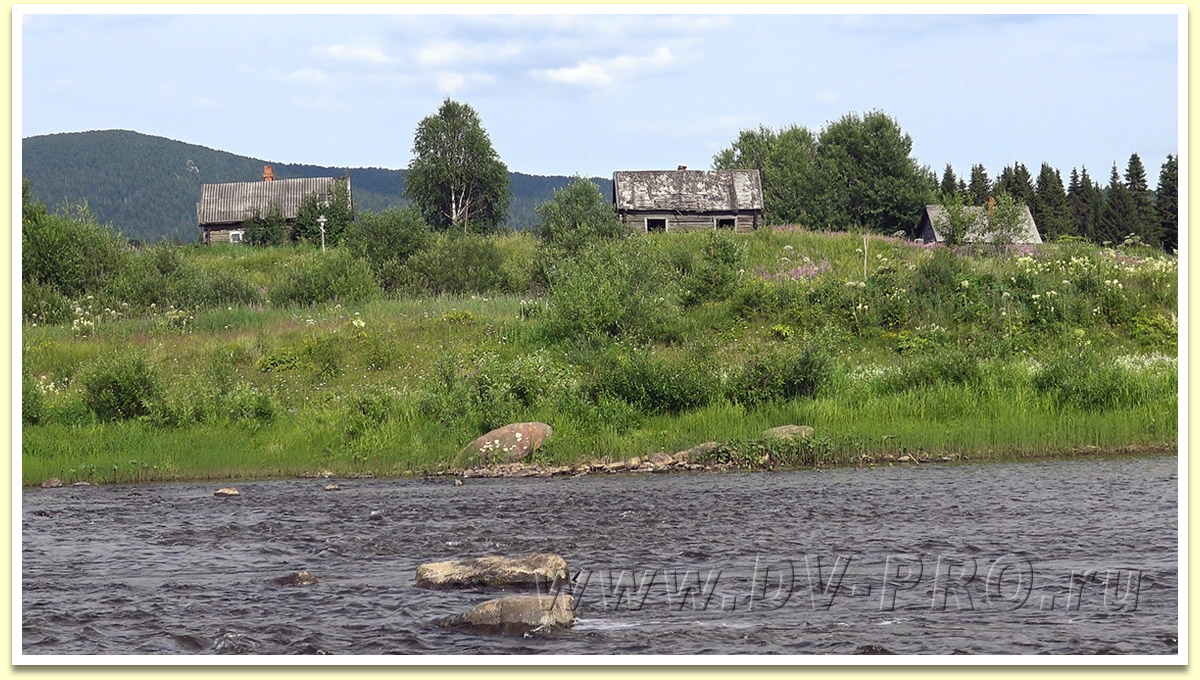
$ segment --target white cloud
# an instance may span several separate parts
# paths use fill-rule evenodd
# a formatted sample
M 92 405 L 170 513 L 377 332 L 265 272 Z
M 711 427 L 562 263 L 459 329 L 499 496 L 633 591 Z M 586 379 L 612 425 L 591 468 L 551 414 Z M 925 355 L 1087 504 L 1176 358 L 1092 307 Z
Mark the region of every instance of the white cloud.
M 661 46 L 651 54 L 634 56 L 625 55 L 606 59 L 590 59 L 572 67 L 533 70 L 533 76 L 547 80 L 572 85 L 596 88 L 609 87 L 619 79 L 646 70 L 659 70 L 677 63 L 678 59 L 669 47 Z
M 420 65 L 427 67 L 439 67 L 465 63 L 493 63 L 497 61 L 507 61 L 522 54 L 525 49 L 524 45 L 518 42 L 469 44 L 458 41 L 442 41 L 425 45 L 417 52 L 417 60 Z
M 311 53 L 320 57 L 326 57 L 341 61 L 356 62 L 381 65 L 390 63 L 394 60 L 381 49 L 369 46 L 356 46 L 344 44 L 313 47 Z
M 838 94 L 831 91 L 823 91 L 814 96 L 815 100 L 822 103 L 836 103 L 842 99 Z
M 440 92 L 447 94 L 458 92 L 471 85 L 492 84 L 496 79 L 489 74 L 481 73 L 441 72 L 434 75 L 437 87 Z

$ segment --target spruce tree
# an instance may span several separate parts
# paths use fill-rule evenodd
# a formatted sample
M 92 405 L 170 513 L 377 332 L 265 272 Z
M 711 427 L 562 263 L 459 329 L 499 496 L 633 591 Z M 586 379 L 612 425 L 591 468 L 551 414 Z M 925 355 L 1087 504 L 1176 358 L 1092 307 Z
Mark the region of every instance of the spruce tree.
M 1071 217 L 1071 210 L 1062 182 L 1061 175 L 1047 163 L 1042 163 L 1038 178 L 1031 210 L 1036 224 L 1044 238 L 1050 238 L 1074 233 Z
M 1161 168 L 1156 193 L 1156 220 L 1159 226 L 1161 246 L 1168 252 L 1176 252 L 1178 248 L 1178 156 L 1169 155 Z
M 956 176 L 950 163 L 947 163 L 943 173 L 939 189 L 940 195 L 944 197 L 956 193 L 958 189 L 958 182 Z
M 1154 209 L 1153 195 L 1148 186 L 1145 168 L 1137 153 L 1133 153 L 1129 159 L 1125 173 L 1125 184 L 1134 202 L 1136 209 L 1136 218 L 1134 223 L 1131 227 L 1131 232 L 1136 234 L 1147 244 L 1156 246 L 1160 244 L 1159 224 Z
M 1133 229 L 1138 217 L 1137 207 L 1131 192 L 1121 179 L 1115 162 L 1112 168 L 1098 227 L 1098 239 L 1101 243 L 1108 242 L 1114 245 L 1122 243 L 1129 235 L 1138 235 Z
M 976 164 L 972 166 L 967 192 L 969 205 L 981 206 L 986 203 L 991 194 L 992 188 L 986 169 L 982 164 Z
M 1031 175 L 1026 167 L 1018 162 L 1011 166 L 1006 166 L 1002 171 L 995 184 L 994 189 L 997 193 L 1003 191 L 1019 202 L 1028 205 L 1032 204 L 1034 193 Z
M 1068 195 L 1068 201 L 1070 206 L 1074 233 L 1094 241 L 1099 241 L 1097 232 L 1100 212 L 1103 204 L 1103 196 L 1101 192 L 1091 179 L 1085 165 L 1079 173 L 1073 167 Z

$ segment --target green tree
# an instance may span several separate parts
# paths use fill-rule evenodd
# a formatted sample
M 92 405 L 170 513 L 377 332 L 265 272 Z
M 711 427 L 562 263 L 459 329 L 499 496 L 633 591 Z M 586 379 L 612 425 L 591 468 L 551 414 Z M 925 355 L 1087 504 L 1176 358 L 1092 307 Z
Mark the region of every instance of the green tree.
M 789 126 L 777 131 L 761 125 L 758 129 L 741 131 L 737 140 L 728 148 L 717 153 L 713 160 L 713 169 L 756 169 L 760 172 L 764 197 L 764 218 L 767 224 L 811 224 L 821 196 L 817 182 L 816 166 L 817 142 L 813 134 L 802 126 Z
M 970 177 L 967 189 L 968 197 L 968 204 L 976 206 L 983 206 L 991 195 L 992 189 L 991 183 L 985 167 L 981 164 L 973 165 L 970 173 Z
M 1161 167 L 1156 193 L 1156 220 L 1159 226 L 1162 247 L 1169 252 L 1177 251 L 1178 247 L 1178 157 L 1174 155 L 1168 155 L 1166 160 Z
M 958 191 L 959 182 L 954 172 L 951 164 L 947 163 L 944 170 L 939 188 L 940 194 L 945 197 Z
M 266 246 L 281 245 L 287 243 L 291 240 L 291 229 L 283 215 L 281 207 L 277 204 L 271 204 L 265 217 L 256 209 L 252 216 L 244 221 L 243 225 L 246 242 L 255 245 Z
M 501 162 L 475 110 L 468 105 L 447 98 L 436 113 L 423 119 L 417 127 L 405 187 L 406 196 L 419 207 L 427 222 L 440 230 L 451 229 L 482 233 L 497 230 L 505 221 L 511 197 L 507 167 Z
M 1121 243 L 1126 237 L 1137 234 L 1133 228 L 1138 218 L 1137 206 L 1132 194 L 1122 180 L 1115 163 L 1112 167 L 1109 184 L 1106 190 L 1106 195 L 1098 226 L 1098 240 L 1115 244 Z
M 1045 238 L 1050 239 L 1055 237 L 1074 233 L 1070 207 L 1066 191 L 1063 186 L 1061 175 L 1047 163 L 1042 163 L 1038 177 L 1033 199 L 1030 208 L 1036 224 Z
M 899 230 L 912 234 L 923 208 L 933 196 L 937 182 L 934 172 L 919 165 L 911 155 L 912 140 L 891 117 L 879 110 L 863 115 L 849 114 L 822 129 L 818 142 L 817 167 L 820 186 L 820 203 L 814 211 L 825 224 L 841 229 L 861 227 L 873 232 L 890 234 Z
M 1032 205 L 1034 194 L 1031 174 L 1022 163 L 1017 162 L 1012 166 L 1006 166 L 1002 171 L 993 188 L 993 193 L 1005 192 L 1017 201 L 1026 205 Z
M 329 197 L 316 194 L 307 195 L 299 207 L 292 236 L 296 241 L 318 244 L 322 243 L 320 217 L 325 216 L 325 243 L 332 246 L 341 242 L 344 233 L 354 220 L 348 182 L 345 178 L 332 181 Z
M 590 180 L 577 176 L 566 187 L 555 190 L 553 198 L 537 206 L 534 211 L 541 219 L 537 232 L 542 242 L 568 254 L 574 254 L 595 240 L 621 238 L 630 234 L 630 230 L 620 219 L 613 208 L 612 203 L 604 198 L 598 186 Z
M 1071 210 L 1074 233 L 1097 242 L 1101 240 L 1099 236 L 1099 222 L 1104 203 L 1104 196 L 1100 189 L 1089 176 L 1085 165 L 1079 173 L 1073 168 L 1068 194 L 1068 200 Z
M 1154 197 L 1148 186 L 1145 168 L 1138 154 L 1134 153 L 1129 158 L 1124 176 L 1125 184 L 1135 205 L 1136 219 L 1130 228 L 1131 232 L 1139 236 L 1143 242 L 1157 247 L 1161 241 L 1158 222 L 1154 207 Z
M 968 235 L 980 234 L 985 231 L 985 225 L 986 213 L 977 208 L 964 204 L 962 197 L 957 191 L 942 194 L 941 203 L 944 211 L 935 224 L 937 231 L 942 237 L 945 245 L 952 246 L 960 245 L 967 240 Z

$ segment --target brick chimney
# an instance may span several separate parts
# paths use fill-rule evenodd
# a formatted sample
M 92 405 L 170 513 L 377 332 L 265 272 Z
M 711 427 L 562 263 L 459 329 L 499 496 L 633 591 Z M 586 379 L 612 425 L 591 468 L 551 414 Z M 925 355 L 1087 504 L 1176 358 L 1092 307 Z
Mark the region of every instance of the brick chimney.
M 687 166 L 685 165 L 678 165 L 677 170 L 678 171 L 685 171 L 687 170 Z
M 270 182 L 274 180 L 273 172 L 273 168 L 269 165 L 264 165 L 263 170 L 263 182 Z

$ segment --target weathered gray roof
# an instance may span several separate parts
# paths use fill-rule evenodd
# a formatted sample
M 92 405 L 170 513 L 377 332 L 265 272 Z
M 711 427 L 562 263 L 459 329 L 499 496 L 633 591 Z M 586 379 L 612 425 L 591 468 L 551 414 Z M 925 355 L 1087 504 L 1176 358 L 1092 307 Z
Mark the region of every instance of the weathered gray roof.
M 725 170 L 709 171 L 687 170 L 664 171 L 618 171 L 613 174 L 615 206 L 617 210 L 661 210 L 679 212 L 713 212 L 763 210 L 763 196 L 760 177 L 758 170 Z
M 1014 237 L 1013 242 L 1020 244 L 1039 244 L 1043 243 L 1031 213 L 1028 206 L 1022 205 L 1019 213 L 1020 231 Z M 939 231 L 940 224 L 947 218 L 947 213 L 943 205 L 926 205 L 924 214 L 932 228 L 935 241 L 944 241 L 944 237 Z M 981 231 L 977 229 L 965 235 L 963 242 L 988 243 L 995 241 L 996 233 L 989 231 Z M 982 218 L 985 208 L 978 206 L 965 206 L 964 211 L 968 214 Z M 985 220 L 979 219 L 980 224 L 985 224 Z
M 271 181 L 243 182 L 212 184 L 202 184 L 201 197 L 197 204 L 197 218 L 200 225 L 235 223 L 244 221 L 253 216 L 256 211 L 265 216 L 273 205 L 278 205 L 286 219 L 294 219 L 304 199 L 314 193 L 326 197 L 330 196 L 333 184 L 338 178 L 321 177 L 317 178 L 282 179 Z

